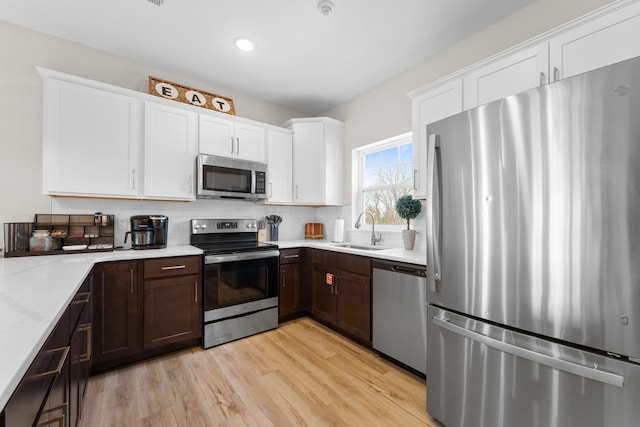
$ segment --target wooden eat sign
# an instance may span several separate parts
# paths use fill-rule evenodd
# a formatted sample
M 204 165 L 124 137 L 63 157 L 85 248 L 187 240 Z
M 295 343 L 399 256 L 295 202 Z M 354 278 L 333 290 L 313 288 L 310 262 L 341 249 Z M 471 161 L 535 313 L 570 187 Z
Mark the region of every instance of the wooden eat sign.
M 198 90 L 172 82 L 163 80 L 149 76 L 149 93 L 158 96 L 196 106 L 205 108 L 232 115 L 236 114 L 232 98 L 222 96 Z

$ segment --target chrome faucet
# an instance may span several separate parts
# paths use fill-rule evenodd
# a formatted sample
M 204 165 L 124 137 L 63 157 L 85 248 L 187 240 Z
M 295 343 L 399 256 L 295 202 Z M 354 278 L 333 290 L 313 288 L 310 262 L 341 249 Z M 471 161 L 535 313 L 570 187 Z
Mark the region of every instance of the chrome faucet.
M 372 246 L 381 241 L 382 237 L 382 235 L 380 232 L 376 237 L 375 228 L 375 218 L 373 214 L 368 211 L 364 211 L 360 213 L 354 226 L 356 229 L 360 228 L 361 224 L 361 219 L 364 214 L 368 214 L 371 217 L 372 225 L 371 244 Z

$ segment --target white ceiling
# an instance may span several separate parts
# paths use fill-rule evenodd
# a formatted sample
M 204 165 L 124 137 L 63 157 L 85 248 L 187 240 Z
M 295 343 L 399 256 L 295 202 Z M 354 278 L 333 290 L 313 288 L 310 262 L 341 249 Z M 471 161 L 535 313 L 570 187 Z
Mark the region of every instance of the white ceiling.
M 0 0 L 0 19 L 141 62 L 183 74 L 214 85 L 249 95 L 311 115 L 318 115 L 370 89 L 470 35 L 494 23 L 535 0 L 332 0 L 336 10 L 329 16 L 322 15 L 317 8 L 317 0 L 167 0 L 159 7 L 147 0 Z M 253 53 L 240 52 L 233 45 L 233 39 L 245 35 L 255 40 L 257 47 Z

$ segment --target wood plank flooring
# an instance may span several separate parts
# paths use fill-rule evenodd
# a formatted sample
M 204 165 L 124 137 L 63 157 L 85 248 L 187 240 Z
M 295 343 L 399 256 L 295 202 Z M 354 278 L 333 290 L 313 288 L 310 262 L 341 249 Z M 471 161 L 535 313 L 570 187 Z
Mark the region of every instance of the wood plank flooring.
M 308 318 L 300 318 L 284 324 L 275 330 L 206 350 L 197 348 L 151 360 L 129 367 L 91 377 L 80 427 L 175 426 L 272 426 L 276 427 L 297 426 L 436 426 L 425 410 L 425 380 L 411 374 Z

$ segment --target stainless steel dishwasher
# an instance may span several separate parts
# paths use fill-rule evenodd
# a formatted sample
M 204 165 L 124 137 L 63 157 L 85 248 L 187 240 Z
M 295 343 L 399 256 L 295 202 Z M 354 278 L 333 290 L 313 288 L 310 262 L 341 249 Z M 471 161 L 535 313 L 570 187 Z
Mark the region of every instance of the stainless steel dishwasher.
M 426 268 L 422 266 L 397 262 L 374 260 L 373 265 L 372 326 L 373 348 L 382 353 L 424 374 L 426 372 Z

